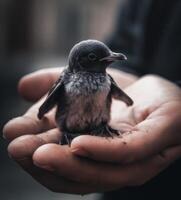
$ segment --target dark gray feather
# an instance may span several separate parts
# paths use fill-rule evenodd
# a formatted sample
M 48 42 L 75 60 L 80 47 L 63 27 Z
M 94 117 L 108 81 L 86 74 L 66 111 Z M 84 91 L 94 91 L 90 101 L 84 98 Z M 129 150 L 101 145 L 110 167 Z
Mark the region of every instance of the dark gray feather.
M 62 77 L 60 77 L 53 86 L 50 90 L 46 99 L 39 109 L 38 118 L 41 119 L 44 115 L 45 114 L 54 107 L 57 103 L 58 98 L 61 96 L 64 90 L 64 86 L 63 82 Z
M 111 94 L 113 98 L 124 101 L 128 106 L 131 106 L 133 104 L 133 100 L 122 90 L 121 90 L 117 84 L 111 76 L 109 74 L 109 76 L 111 80 Z

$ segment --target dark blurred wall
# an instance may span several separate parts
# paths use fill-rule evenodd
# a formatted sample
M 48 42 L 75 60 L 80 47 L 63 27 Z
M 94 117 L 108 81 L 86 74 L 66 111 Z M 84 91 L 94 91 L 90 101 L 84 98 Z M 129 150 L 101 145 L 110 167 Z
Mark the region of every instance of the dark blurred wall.
M 92 38 L 102 40 L 108 35 L 112 28 L 118 0 L 0 0 L 0 89 L 1 93 L 0 104 L 0 111 L 1 115 L 0 122 L 0 128 L 2 129 L 3 124 L 9 119 L 22 114 L 30 105 L 22 100 L 17 93 L 17 84 L 19 79 L 25 74 L 33 71 L 37 69 L 49 66 L 57 66 L 64 65 L 69 51 L 76 42 L 85 39 Z M 46 200 L 50 200 L 67 199 L 79 199 L 78 196 L 62 196 L 59 194 L 53 194 L 45 189 L 34 181 L 31 177 L 24 172 L 8 157 L 6 148 L 8 143 L 1 138 L 0 143 L 0 200 L 37 200 L 41 199 Z M 93 195 L 86 197 L 81 197 L 81 199 L 93 199 Z
M 73 0 L 0 0 L 0 80 L 1 84 L 0 85 L 1 93 L 4 94 L 4 98 L 0 100 L 5 109 L 7 102 L 7 98 L 11 101 L 12 96 L 17 95 L 16 88 L 17 82 L 22 75 L 24 74 L 45 66 L 54 66 L 54 64 L 58 65 L 58 63 L 65 63 L 66 58 L 71 47 L 77 42 L 81 40 L 91 38 L 103 40 L 108 35 L 112 28 L 118 0 Z M 7 118 L 17 114 L 10 112 L 4 109 L 2 109 L 2 113 L 7 113 L 7 117 L 0 121 L 1 126 Z
M 103 39 L 112 27 L 114 13 L 118 0 L 90 0 L 50 0 L 6 0 L 0 0 L 0 27 L 1 31 L 0 36 L 0 47 L 1 53 L 5 52 L 9 54 L 26 53 L 28 52 L 33 53 L 58 53 L 63 54 L 67 53 L 75 42 L 84 39 L 90 38 Z

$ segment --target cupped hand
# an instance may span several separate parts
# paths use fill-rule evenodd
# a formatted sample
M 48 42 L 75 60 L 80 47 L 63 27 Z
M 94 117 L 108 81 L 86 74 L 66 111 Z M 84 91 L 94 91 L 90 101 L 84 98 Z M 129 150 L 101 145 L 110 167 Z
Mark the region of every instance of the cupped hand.
M 94 173 L 97 173 L 97 169 L 100 170 L 104 167 L 104 163 L 100 163 L 76 156 L 72 152 L 70 147 L 58 145 L 60 137 L 60 133 L 56 126 L 54 118 L 54 111 L 50 112 L 41 121 L 37 119 L 37 113 L 43 99 L 39 100 L 44 95 L 45 95 L 59 76 L 62 70 L 63 69 L 54 69 L 42 70 L 23 77 L 20 81 L 18 89 L 21 96 L 30 101 L 39 101 L 32 106 L 25 114 L 10 121 L 6 124 L 3 131 L 4 133 L 4 137 L 11 142 L 8 148 L 9 154 L 14 160 L 36 180 L 49 189 L 55 192 L 73 193 L 82 194 L 98 191 L 102 191 L 114 189 L 114 184 L 106 187 L 101 184 L 98 186 L 93 182 L 95 181 L 87 182 L 85 175 L 85 181 L 81 174 L 80 170 L 88 167 L 87 175 L 91 177 Z M 136 77 L 125 73 L 121 73 L 117 74 L 115 70 L 109 70 L 109 73 L 124 87 L 132 83 L 136 80 Z M 52 160 L 52 164 L 54 163 L 59 169 L 70 169 L 62 175 L 54 169 L 53 165 L 50 166 L 39 162 L 43 159 Z M 35 152 L 39 152 L 42 151 L 42 156 L 39 154 L 35 154 Z M 111 169 L 115 165 L 110 165 L 107 170 Z M 38 148 L 44 147 L 43 151 Z M 100 181 L 97 179 L 96 183 Z M 95 167 L 96 170 L 92 171 Z M 111 173 L 110 175 L 109 174 L 111 180 Z
M 130 107 L 126 107 L 121 101 L 114 101 L 112 105 L 112 115 L 111 126 L 121 131 L 122 133 L 121 137 L 110 139 L 88 136 L 81 136 L 74 139 L 71 146 L 73 153 L 77 155 L 86 156 L 95 160 L 98 160 L 122 163 L 131 163 L 142 160 L 159 153 L 163 154 L 163 150 L 181 145 L 181 89 L 174 84 L 160 77 L 150 75 L 142 78 L 126 89 L 127 94 L 132 97 L 134 101 L 134 105 Z
M 180 88 L 168 81 L 162 78 L 154 76 L 145 76 L 125 90 L 134 99 L 134 105 L 128 108 L 123 102 L 113 101 L 112 110 L 112 119 L 111 123 L 112 127 L 119 129 L 122 134 L 120 137 L 106 138 L 84 135 L 76 138 L 72 141 L 71 148 L 67 150 L 67 154 L 64 151 L 66 147 L 61 148 L 57 145 L 51 144 L 45 145 L 39 148 L 34 152 L 33 157 L 34 163 L 38 166 L 46 169 L 50 168 L 53 172 L 70 180 L 85 184 L 87 186 L 93 185 L 96 188 L 94 192 L 113 190 L 123 187 L 130 186 L 136 186 L 144 184 L 158 174 L 181 156 L 181 93 Z M 46 158 L 47 152 L 53 152 L 55 153 Z M 72 156 L 75 155 L 80 157 Z
M 9 146 L 9 153 L 15 160 L 39 182 L 48 188 L 56 192 L 79 193 L 83 194 L 93 192 L 107 191 L 127 186 L 134 186 L 142 184 L 149 180 L 181 156 L 181 149 L 180 145 L 181 139 L 180 133 L 181 129 L 180 125 L 181 113 L 181 93 L 179 88 L 170 82 L 158 77 L 150 76 L 146 76 L 135 83 L 128 88 L 127 92 L 133 99 L 135 103 L 132 107 L 126 107 L 124 103 L 117 101 L 113 101 L 111 125 L 122 132 L 122 136 L 108 139 L 99 137 L 89 136 L 81 136 L 74 139 L 70 148 L 67 146 L 61 146 L 57 144 L 61 133 L 56 129 L 52 111 L 41 121 L 36 118 L 37 112 L 41 102 L 37 103 L 33 107 L 29 109 L 25 115 L 10 122 L 5 126 L 4 130 L 5 136 L 11 140 L 17 137 Z M 57 71 L 50 74 L 50 71 L 28 76 L 20 82 L 20 90 L 23 95 L 34 100 L 39 99 L 49 88 L 57 77 Z M 32 91 L 32 88 L 36 88 L 38 92 Z

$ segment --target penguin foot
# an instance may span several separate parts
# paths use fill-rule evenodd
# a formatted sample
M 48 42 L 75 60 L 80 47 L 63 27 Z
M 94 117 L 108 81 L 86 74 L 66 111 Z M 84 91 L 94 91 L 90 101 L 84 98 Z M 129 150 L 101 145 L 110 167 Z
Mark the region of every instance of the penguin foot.
M 104 125 L 100 126 L 100 127 L 96 129 L 91 132 L 91 135 L 105 137 L 112 137 L 112 139 L 115 135 L 118 136 L 119 136 L 119 131 L 114 129 L 107 125 Z
M 69 145 L 70 146 L 73 139 L 76 137 L 80 136 L 82 134 L 74 134 L 66 132 L 64 132 L 61 137 L 59 143 L 61 145 Z
M 60 139 L 60 140 L 59 144 L 62 145 L 69 145 L 70 147 L 71 142 L 73 139 L 71 135 L 72 134 L 67 133 L 63 133 Z
M 113 138 L 115 136 L 120 136 L 119 131 L 114 129 L 107 125 L 102 125 L 98 127 L 90 132 L 90 135 L 104 137 L 111 137 Z M 59 144 L 62 145 L 68 145 L 70 146 L 72 141 L 74 138 L 79 136 L 83 134 L 77 133 L 75 133 L 63 132 L 61 137 L 60 140 Z

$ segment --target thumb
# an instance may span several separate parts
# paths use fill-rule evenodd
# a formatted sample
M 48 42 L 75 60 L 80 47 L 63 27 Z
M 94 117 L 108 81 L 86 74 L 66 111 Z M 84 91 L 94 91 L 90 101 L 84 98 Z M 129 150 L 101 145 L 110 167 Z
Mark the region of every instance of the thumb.
M 63 70 L 63 66 L 62 68 L 52 68 L 39 70 L 30 74 L 27 75 L 21 78 L 18 85 L 18 90 L 21 96 L 26 100 L 34 102 L 38 100 L 44 95 L 45 95 L 52 86 L 54 83 L 58 78 Z

